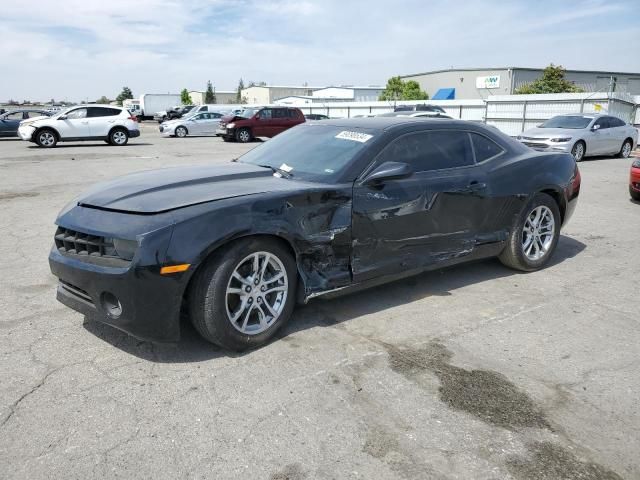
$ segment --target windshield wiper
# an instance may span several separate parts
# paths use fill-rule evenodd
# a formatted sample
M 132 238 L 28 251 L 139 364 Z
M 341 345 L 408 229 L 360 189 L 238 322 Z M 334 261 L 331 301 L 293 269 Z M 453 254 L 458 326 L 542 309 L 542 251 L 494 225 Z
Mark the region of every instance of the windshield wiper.
M 277 167 L 275 167 L 268 165 L 257 165 L 257 166 L 271 169 L 273 173 L 276 173 L 285 178 L 292 178 L 293 174 L 282 169 Z

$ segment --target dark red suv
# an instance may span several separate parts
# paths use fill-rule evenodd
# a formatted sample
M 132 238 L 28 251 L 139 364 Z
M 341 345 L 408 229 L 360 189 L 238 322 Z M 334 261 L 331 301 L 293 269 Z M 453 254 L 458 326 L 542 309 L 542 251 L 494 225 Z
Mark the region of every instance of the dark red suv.
M 292 127 L 305 122 L 305 118 L 300 109 L 289 107 L 250 107 L 245 109 L 240 113 L 223 117 L 216 132 L 220 136 L 226 141 L 238 141 L 244 143 L 251 141 L 254 137 L 272 137 Z

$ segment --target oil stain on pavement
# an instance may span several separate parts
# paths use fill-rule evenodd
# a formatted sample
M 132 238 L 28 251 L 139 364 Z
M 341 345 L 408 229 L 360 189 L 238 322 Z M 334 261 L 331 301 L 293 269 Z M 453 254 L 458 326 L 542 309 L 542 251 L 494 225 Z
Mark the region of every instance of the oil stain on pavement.
M 514 431 L 524 427 L 553 430 L 544 413 L 525 392 L 519 389 L 503 375 L 489 370 L 468 370 L 449 364 L 453 354 L 442 344 L 435 342 L 419 348 L 399 347 L 388 344 L 383 344 L 389 356 L 389 363 L 392 370 L 419 384 L 425 371 L 434 374 L 440 382 L 439 393 L 440 399 L 452 409 L 466 412 L 473 415 L 486 423 Z M 622 480 L 622 477 L 600 465 L 578 457 L 572 452 L 562 446 L 548 442 L 536 442 L 527 445 L 527 454 L 522 456 L 514 456 L 507 461 L 506 467 L 514 477 L 524 480 Z

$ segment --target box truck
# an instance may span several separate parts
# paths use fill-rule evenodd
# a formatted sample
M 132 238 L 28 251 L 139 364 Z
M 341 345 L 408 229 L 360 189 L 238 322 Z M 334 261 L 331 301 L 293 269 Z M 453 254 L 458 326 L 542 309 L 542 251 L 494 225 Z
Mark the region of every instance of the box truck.
M 172 107 L 181 103 L 180 94 L 142 94 L 139 99 L 140 111 L 140 119 L 152 119 L 156 112 L 165 111 L 172 108 Z

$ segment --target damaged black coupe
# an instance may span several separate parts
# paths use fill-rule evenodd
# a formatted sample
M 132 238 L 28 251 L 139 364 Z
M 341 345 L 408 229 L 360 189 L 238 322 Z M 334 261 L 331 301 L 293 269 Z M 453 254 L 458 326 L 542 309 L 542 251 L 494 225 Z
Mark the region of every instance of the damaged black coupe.
M 561 229 L 575 209 L 580 186 L 580 175 L 574 159 L 567 153 L 538 153 L 490 127 L 475 123 L 442 119 L 417 119 L 401 117 L 330 120 L 300 125 L 261 145 L 227 165 L 166 169 L 137 173 L 98 185 L 69 204 L 59 215 L 50 262 L 51 272 L 60 279 L 56 298 L 68 306 L 145 340 L 174 341 L 180 338 L 180 312 L 186 312 L 203 338 L 229 349 L 240 350 L 265 344 L 290 317 L 295 304 L 319 295 L 369 286 L 423 271 L 496 255 L 508 267 L 528 272 L 547 265 L 555 249 Z

